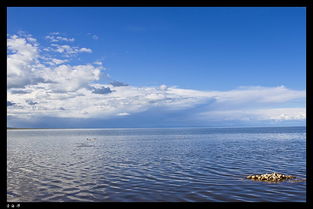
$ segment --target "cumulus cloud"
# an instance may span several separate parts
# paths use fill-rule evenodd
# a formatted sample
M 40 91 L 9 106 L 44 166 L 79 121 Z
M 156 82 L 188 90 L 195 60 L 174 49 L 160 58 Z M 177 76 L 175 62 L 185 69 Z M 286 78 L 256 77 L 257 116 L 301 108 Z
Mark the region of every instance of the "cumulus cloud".
M 15 35 L 7 37 L 8 52 L 7 59 L 7 89 L 20 88 L 18 91 L 22 92 L 28 85 L 32 86 L 37 85 L 50 90 L 48 91 L 73 91 L 88 86 L 88 83 L 99 80 L 100 72 L 103 68 L 102 63 L 95 66 L 92 64 L 76 65 L 64 64 L 70 61 L 66 59 L 61 59 L 54 57 L 50 54 L 44 56 L 41 52 L 46 48 L 40 48 L 37 40 L 28 35 L 19 36 Z M 60 47 L 59 53 L 65 56 L 72 54 L 83 52 L 91 52 L 91 49 L 85 48 L 73 47 L 66 45 L 51 44 L 51 46 L 55 46 Z M 14 94 L 14 91 L 10 92 Z
M 26 37 L 21 38 L 16 35 L 12 35 L 7 40 L 7 47 L 8 51 L 7 60 L 7 84 L 8 88 L 17 87 L 24 87 L 29 84 L 33 84 L 37 83 L 42 80 L 36 72 L 40 71 L 38 60 L 39 54 L 38 45 L 36 39 L 32 38 Z
M 84 65 L 78 65 L 74 66 L 70 65 L 60 65 L 56 67 L 51 69 L 47 69 L 43 74 L 42 72 L 42 77 L 46 82 L 50 82 L 46 88 L 48 88 L 52 91 L 73 91 L 77 90 L 81 88 L 87 87 L 90 82 L 98 80 L 100 75 L 101 67 L 96 67 L 90 64 Z

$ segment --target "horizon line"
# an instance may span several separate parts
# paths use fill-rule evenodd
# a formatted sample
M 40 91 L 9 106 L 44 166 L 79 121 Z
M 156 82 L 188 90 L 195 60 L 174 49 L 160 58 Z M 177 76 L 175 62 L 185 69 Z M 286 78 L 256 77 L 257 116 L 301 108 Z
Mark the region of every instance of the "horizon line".
M 294 127 L 306 127 L 306 125 L 294 125 L 290 126 L 220 126 L 216 127 L 200 126 L 188 126 L 170 127 L 103 127 L 99 128 L 93 127 L 95 128 L 90 127 L 72 128 L 47 128 L 25 128 L 27 127 L 22 128 L 12 127 L 7 127 L 7 131 L 9 129 L 161 129 L 180 128 L 275 128 Z

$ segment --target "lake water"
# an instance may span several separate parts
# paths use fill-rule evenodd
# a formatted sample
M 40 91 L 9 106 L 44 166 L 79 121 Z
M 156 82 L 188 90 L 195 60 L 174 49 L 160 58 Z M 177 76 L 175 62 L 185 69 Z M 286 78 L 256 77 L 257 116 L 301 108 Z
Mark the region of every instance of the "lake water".
M 176 128 L 154 129 L 51 129 L 7 130 L 7 202 L 69 202 L 84 201 L 101 202 L 112 201 L 177 202 L 194 201 L 215 202 L 242 201 L 261 202 L 265 201 L 284 202 L 306 202 L 306 182 L 291 182 L 271 183 L 252 181 L 244 178 L 249 174 L 260 173 L 278 172 L 296 176 L 300 178 L 306 178 L 306 127 L 282 127 L 278 128 Z M 87 138 L 96 138 L 96 140 L 87 140 Z

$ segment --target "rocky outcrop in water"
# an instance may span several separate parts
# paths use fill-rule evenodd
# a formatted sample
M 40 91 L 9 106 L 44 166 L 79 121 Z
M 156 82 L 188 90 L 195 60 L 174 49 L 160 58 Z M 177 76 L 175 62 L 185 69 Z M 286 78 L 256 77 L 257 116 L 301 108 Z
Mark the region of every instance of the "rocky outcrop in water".
M 274 173 L 276 172 L 269 174 L 260 174 L 250 175 L 245 178 L 258 181 L 260 181 L 275 182 L 279 182 L 292 179 L 296 179 L 296 177 L 294 176 L 281 174 L 279 173 Z

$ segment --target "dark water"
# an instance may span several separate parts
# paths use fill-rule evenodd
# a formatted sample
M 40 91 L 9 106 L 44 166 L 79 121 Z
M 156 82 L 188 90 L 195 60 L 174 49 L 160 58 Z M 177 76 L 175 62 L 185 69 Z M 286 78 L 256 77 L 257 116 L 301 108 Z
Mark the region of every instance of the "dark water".
M 273 172 L 280 172 L 302 178 L 306 178 L 306 132 L 305 127 L 286 127 L 282 128 L 214 128 L 140 129 L 78 129 L 66 130 L 62 129 L 48 130 L 7 130 L 7 201 L 22 201 L 26 202 L 49 201 L 57 202 L 64 201 L 176 201 L 245 201 L 306 202 L 306 182 L 293 182 L 271 183 L 251 181 L 244 178 L 247 174 Z M 85 138 L 96 138 L 96 141 L 89 141 Z

